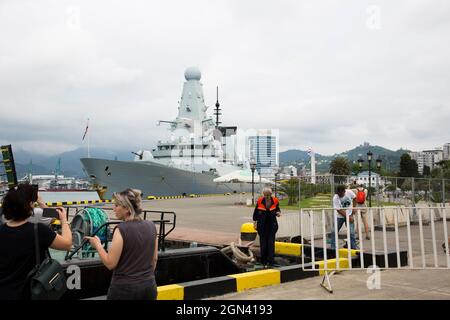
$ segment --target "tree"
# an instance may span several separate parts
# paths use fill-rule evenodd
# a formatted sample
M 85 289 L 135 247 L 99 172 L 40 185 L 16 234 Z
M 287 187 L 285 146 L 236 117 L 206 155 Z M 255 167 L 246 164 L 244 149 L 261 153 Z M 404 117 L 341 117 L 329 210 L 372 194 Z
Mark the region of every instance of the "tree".
M 431 172 L 431 177 L 437 179 L 442 179 L 443 175 L 443 172 L 441 168 L 437 167 L 435 169 L 434 167 L 432 171 Z
M 417 163 L 415 160 L 411 159 L 410 155 L 406 153 L 405 153 L 401 156 L 400 163 L 400 167 L 399 176 L 402 177 L 417 177 L 419 176 Z
M 431 175 L 431 170 L 429 166 L 424 165 L 423 170 L 423 176 L 427 176 L 427 177 Z
M 351 173 L 351 166 L 347 159 L 342 157 L 336 157 L 330 164 L 330 168 L 329 172 L 336 175 L 350 175 Z
M 295 178 L 291 178 L 290 180 L 283 182 L 282 182 L 280 187 L 281 191 L 288 195 L 288 206 L 293 205 L 298 202 L 299 188 L 299 180 Z
M 437 167 L 435 168 L 431 171 L 431 175 L 433 178 L 440 179 L 450 179 L 450 160 L 445 160 L 437 163 Z

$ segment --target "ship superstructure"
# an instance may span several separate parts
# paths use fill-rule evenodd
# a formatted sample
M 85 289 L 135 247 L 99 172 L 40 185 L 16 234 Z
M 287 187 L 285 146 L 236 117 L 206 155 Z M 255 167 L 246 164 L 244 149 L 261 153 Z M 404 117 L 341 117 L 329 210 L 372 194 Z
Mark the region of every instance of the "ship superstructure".
M 219 126 L 220 105 L 217 98 L 215 111 L 216 121 L 207 114 L 208 108 L 205 103 L 199 68 L 191 67 L 185 71 L 185 81 L 178 107 L 178 116 L 172 121 L 160 120 L 157 125 L 168 125 L 169 134 L 165 140 L 159 140 L 154 150 L 141 150 L 134 152 L 135 156 L 134 161 L 123 161 L 89 158 L 80 159 L 86 171 L 97 187 L 105 192 L 103 197 L 110 197 L 112 193 L 131 187 L 141 189 L 145 195 L 173 195 L 219 193 L 239 190 L 239 186 L 227 185 L 219 185 L 213 182 L 214 178 L 249 166 L 247 162 L 243 161 L 239 162 L 236 153 L 236 137 L 237 127 L 227 127 Z

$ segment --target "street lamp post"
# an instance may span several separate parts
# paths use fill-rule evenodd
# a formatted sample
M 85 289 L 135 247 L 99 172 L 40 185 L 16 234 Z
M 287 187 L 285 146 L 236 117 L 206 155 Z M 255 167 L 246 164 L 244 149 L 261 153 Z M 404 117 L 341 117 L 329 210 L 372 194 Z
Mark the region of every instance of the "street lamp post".
M 371 194 L 372 184 L 372 157 L 373 155 L 372 151 L 368 151 L 370 152 L 367 152 L 367 160 L 369 163 L 369 191 L 368 189 L 369 197 L 369 207 L 372 207 L 372 198 Z M 361 171 L 363 162 L 365 161 L 363 159 L 360 155 L 358 161 L 359 171 Z M 378 157 L 376 161 L 378 171 L 381 167 L 381 161 L 382 163 L 381 157 Z
M 376 165 L 377 169 L 379 172 L 380 175 L 381 173 L 380 171 L 381 167 L 382 161 L 380 156 L 379 155 L 376 161 Z M 377 203 L 379 207 L 379 200 L 380 186 L 379 181 L 377 176 Z
M 368 163 L 369 181 L 368 197 L 369 201 L 369 207 L 373 206 L 372 205 L 371 200 L 371 179 L 372 165 L 373 153 L 370 151 L 368 151 L 367 156 Z M 361 171 L 363 165 L 364 159 L 363 161 L 362 156 L 360 156 L 358 160 L 357 159 L 358 163 L 360 171 Z M 376 166 L 378 170 L 379 168 L 380 170 L 382 161 L 380 157 L 378 157 L 376 161 Z
M 290 187 L 291 191 L 291 203 L 293 203 L 294 197 L 293 182 L 293 170 L 291 167 L 290 175 L 291 179 L 290 178 L 291 189 Z
M 252 174 L 252 205 L 254 205 L 254 174 L 256 167 L 256 162 L 253 160 L 252 159 L 250 163 L 250 167 Z
M 276 198 L 277 196 L 277 183 L 278 169 L 276 168 L 274 173 L 275 177 L 274 186 L 274 194 Z
M 371 207 L 371 165 L 373 153 L 370 150 L 367 154 L 369 175 L 369 189 L 368 193 L 369 199 L 369 207 Z
M 357 161 L 358 161 L 359 169 L 360 174 L 361 172 L 361 168 L 362 170 L 364 160 L 363 160 L 361 155 L 360 155 Z

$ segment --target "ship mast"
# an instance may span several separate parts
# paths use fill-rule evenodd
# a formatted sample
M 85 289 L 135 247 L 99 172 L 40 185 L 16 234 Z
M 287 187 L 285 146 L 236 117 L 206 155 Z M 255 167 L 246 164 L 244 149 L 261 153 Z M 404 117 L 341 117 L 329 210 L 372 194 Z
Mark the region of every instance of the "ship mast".
M 216 92 L 216 99 L 215 110 L 214 114 L 216 117 L 216 129 L 218 128 L 221 123 L 220 121 L 219 123 L 219 116 L 221 115 L 220 110 L 221 112 L 220 105 L 218 99 L 218 87 L 217 85 Z

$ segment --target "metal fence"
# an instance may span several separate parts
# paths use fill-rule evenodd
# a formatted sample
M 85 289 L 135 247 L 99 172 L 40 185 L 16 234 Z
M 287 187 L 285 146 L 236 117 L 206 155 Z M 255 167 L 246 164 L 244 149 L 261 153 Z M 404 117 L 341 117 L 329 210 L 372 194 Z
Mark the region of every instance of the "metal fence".
M 413 206 L 426 204 L 431 205 L 447 203 L 450 201 L 450 179 L 445 179 L 425 178 L 380 176 L 374 173 L 369 182 L 368 177 L 364 177 L 355 175 L 349 176 L 328 174 L 326 175 L 316 175 L 314 180 L 309 176 L 293 178 L 297 180 L 297 190 L 300 200 L 302 200 L 322 194 L 334 195 L 336 187 L 341 184 L 351 186 L 355 181 L 362 182 L 369 191 L 368 200 L 374 206 L 378 207 L 383 206 L 387 203 L 393 205 L 398 205 Z

